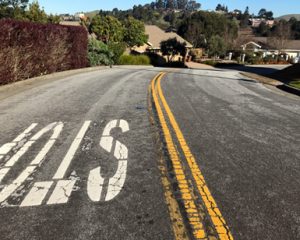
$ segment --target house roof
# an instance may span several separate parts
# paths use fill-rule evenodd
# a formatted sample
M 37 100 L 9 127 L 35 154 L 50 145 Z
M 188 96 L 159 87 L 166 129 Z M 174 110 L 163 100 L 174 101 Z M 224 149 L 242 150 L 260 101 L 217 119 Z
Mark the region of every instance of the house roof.
M 71 26 L 81 26 L 80 22 L 78 21 L 62 21 L 58 24 L 62 25 Z
M 176 33 L 172 32 L 166 32 L 154 25 L 146 25 L 145 27 L 145 31 L 148 36 L 149 36 L 148 43 L 153 49 L 160 49 L 160 45 L 161 41 L 163 41 L 167 40 L 171 38 L 176 38 L 178 42 L 185 43 L 187 48 L 191 48 L 194 46 Z
M 253 41 L 258 44 L 262 46 L 262 49 L 271 49 L 273 48 L 271 43 L 270 38 L 264 37 L 256 37 L 252 39 L 254 40 Z M 285 49 L 288 50 L 300 50 L 300 40 L 288 40 L 285 45 Z
M 260 45 L 255 42 L 251 41 L 249 42 L 248 42 L 242 45 L 241 47 L 243 48 L 247 48 L 249 44 L 250 45 L 253 45 L 257 47 L 257 48 L 261 48 L 261 45 Z

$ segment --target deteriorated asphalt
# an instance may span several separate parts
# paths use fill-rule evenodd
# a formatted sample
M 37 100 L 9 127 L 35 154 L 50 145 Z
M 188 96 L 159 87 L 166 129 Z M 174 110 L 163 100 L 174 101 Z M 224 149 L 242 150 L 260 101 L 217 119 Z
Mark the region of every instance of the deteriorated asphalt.
M 172 224 L 165 200 L 158 163 L 160 154 L 155 143 L 155 128 L 150 124 L 147 105 L 148 97 L 148 86 L 155 75 L 162 71 L 168 72 L 162 82 L 163 92 L 194 155 L 208 185 L 235 239 L 300 239 L 300 153 L 299 149 L 300 143 L 300 106 L 299 98 L 264 86 L 240 75 L 237 71 L 208 69 L 196 70 L 171 70 L 140 67 L 116 67 L 111 69 L 107 69 L 58 78 L 54 80 L 46 80 L 41 83 L 32 82 L 29 86 L 18 86 L 18 91 L 14 93 L 14 84 L 0 93 L 0 146 L 13 141 L 20 134 L 33 123 L 39 123 L 34 130 L 34 134 L 52 122 L 60 122 L 64 124 L 63 130 L 37 170 L 12 194 L 4 201 L 0 203 L 0 239 L 30 239 L 34 240 L 47 239 L 174 239 Z M 128 122 L 129 131 L 123 132 L 118 128 L 112 130 L 110 135 L 128 148 L 127 168 L 124 185 L 114 199 L 107 201 L 103 197 L 98 201 L 92 201 L 88 192 L 89 177 L 91 170 L 101 166 L 101 174 L 104 179 L 104 193 L 109 191 L 108 182 L 118 170 L 118 160 L 99 145 L 104 129 L 111 120 L 124 120 Z M 38 206 L 20 207 L 35 182 L 51 181 L 55 173 L 85 121 L 92 121 L 66 172 L 65 180 L 77 179 L 71 194 L 64 196 L 68 201 L 63 204 L 47 204 L 47 200 L 55 189 L 53 185 L 42 202 Z M 15 180 L 31 162 L 49 139 L 52 133 L 46 133 L 21 157 L 1 181 L 0 192 Z M 6 161 L 26 143 L 21 141 L 14 149 L 0 160 L 0 172 L 5 166 Z

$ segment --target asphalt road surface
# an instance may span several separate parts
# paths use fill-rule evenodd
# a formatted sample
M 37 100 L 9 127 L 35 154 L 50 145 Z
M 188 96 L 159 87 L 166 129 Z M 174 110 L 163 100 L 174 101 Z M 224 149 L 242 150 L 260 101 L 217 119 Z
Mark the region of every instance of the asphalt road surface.
M 156 240 L 181 239 L 292 239 L 300 239 L 300 105 L 299 97 L 268 88 L 250 79 L 246 79 L 235 70 L 216 70 L 164 69 L 140 67 L 116 67 L 91 72 L 81 73 L 40 81 L 26 82 L 0 87 L 0 239 L 19 240 L 70 239 L 152 239 Z

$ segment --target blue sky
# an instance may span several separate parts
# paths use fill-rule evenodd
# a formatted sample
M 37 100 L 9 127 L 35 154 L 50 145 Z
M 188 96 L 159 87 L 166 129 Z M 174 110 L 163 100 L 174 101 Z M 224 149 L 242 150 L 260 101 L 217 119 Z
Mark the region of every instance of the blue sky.
M 84 1 L 80 0 L 39 0 L 40 5 L 44 8 L 47 13 L 72 13 L 84 11 L 89 11 L 102 9 L 105 10 L 110 10 L 116 7 L 120 9 L 126 9 L 130 8 L 134 5 L 143 4 L 151 2 L 151 0 L 109 0 L 88 0 Z M 246 6 L 249 6 L 251 13 L 257 13 L 261 8 L 265 8 L 273 11 L 275 16 L 279 16 L 287 14 L 300 14 L 300 0 L 266 0 L 262 1 L 256 0 L 198 0 L 202 5 L 201 9 L 207 10 L 210 9 L 214 9 L 218 3 L 228 5 L 229 10 L 238 9 L 244 10 Z

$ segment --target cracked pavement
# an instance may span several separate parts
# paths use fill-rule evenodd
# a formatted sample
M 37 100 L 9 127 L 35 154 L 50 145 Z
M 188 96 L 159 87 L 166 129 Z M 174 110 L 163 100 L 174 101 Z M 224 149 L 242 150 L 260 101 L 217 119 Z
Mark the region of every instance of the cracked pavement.
M 32 134 L 27 133 L 0 161 L 0 170 L 11 157 L 20 150 L 33 135 L 52 122 L 63 122 L 64 127 L 55 143 L 36 170 L 24 182 L 0 207 L 0 240 L 83 239 L 169 240 L 174 239 L 172 224 L 166 203 L 159 165 L 162 150 L 157 148 L 155 136 L 157 133 L 149 121 L 147 92 L 150 82 L 162 69 L 146 67 L 130 67 L 124 66 L 61 77 L 54 80 L 50 78 L 40 83 L 30 82 L 30 87 L 24 82 L 24 91 L 20 83 L 15 93 L 13 85 L 7 89 L 13 93 L 0 91 L 0 147 L 6 143 L 12 143 L 15 138 L 33 123 L 38 123 Z M 299 97 L 278 94 L 258 83 L 242 76 L 235 70 L 217 70 L 212 68 L 200 70 L 178 69 L 174 71 L 168 68 L 168 73 L 161 82 L 164 95 L 203 174 L 207 185 L 229 227 L 234 239 L 250 240 L 255 239 L 300 239 L 300 161 L 299 143 L 300 137 L 300 110 Z M 90 119 L 91 123 L 67 171 L 65 180 L 71 182 L 61 188 L 68 203 L 47 205 L 47 201 L 59 181 L 52 178 L 57 169 L 84 122 Z M 33 144 L 5 176 L 0 184 L 0 191 L 18 177 L 37 155 L 53 133 L 49 131 Z M 117 139 L 128 148 L 128 158 L 124 159 L 124 150 L 122 144 L 118 153 L 120 160 L 116 159 L 113 151 L 109 152 L 100 147 L 99 143 L 106 125 L 111 121 L 123 119 L 128 122 L 130 130 L 124 133 L 117 127 L 110 132 L 114 140 L 112 146 L 114 151 Z M 107 194 L 109 179 L 113 180 L 111 191 L 119 194 L 113 199 L 106 202 L 103 195 L 98 203 L 89 198 L 87 191 L 89 172 L 100 167 L 103 179 L 103 194 Z M 54 181 L 40 206 L 18 207 L 36 182 L 41 182 Z M 123 188 L 118 184 L 122 180 L 126 165 L 127 161 L 125 182 Z M 120 164 L 120 175 L 115 175 Z M 40 187 L 35 189 L 42 192 L 45 188 Z M 70 195 L 68 187 L 73 186 Z

